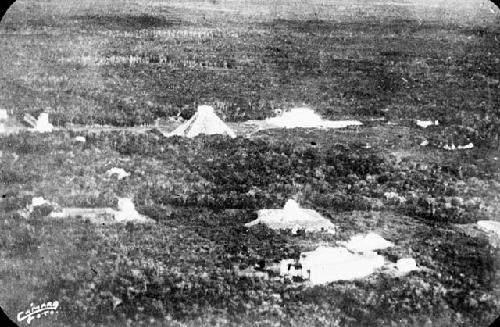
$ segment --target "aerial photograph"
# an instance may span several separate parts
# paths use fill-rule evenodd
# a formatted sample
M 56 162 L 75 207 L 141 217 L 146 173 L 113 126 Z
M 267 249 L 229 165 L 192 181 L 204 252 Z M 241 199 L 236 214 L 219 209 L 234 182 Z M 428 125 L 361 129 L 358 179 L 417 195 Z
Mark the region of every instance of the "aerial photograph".
M 0 325 L 30 327 L 119 327 L 123 326 L 222 327 L 484 327 L 500 324 L 500 8 L 492 2 L 481 0 L 17 0 L 3 10 L 0 25 L 0 303 Z

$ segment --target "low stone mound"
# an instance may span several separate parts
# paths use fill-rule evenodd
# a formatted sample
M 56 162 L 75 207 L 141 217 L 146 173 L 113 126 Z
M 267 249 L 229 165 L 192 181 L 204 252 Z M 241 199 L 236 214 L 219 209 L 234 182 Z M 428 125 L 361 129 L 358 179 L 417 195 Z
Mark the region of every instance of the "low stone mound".
M 438 126 L 439 124 L 438 120 L 431 121 L 429 120 L 417 120 L 419 119 L 415 120 L 415 124 L 420 127 L 422 128 L 426 128 L 430 126 Z
M 0 109 L 0 134 L 2 135 L 6 135 L 18 133 L 20 131 L 26 129 L 23 125 L 23 124 L 18 121 L 14 115 L 12 115 L 12 112 L 6 109 Z
M 412 258 L 402 258 L 397 261 L 396 266 L 397 270 L 402 273 L 410 272 L 412 271 L 419 270 L 419 269 L 416 264 L 416 260 Z
M 370 252 L 376 250 L 384 249 L 390 247 L 391 247 L 395 244 L 386 240 L 377 234 L 375 233 L 369 233 L 365 235 L 361 234 L 354 235 L 346 244 L 345 242 L 345 247 L 349 250 L 353 252 Z
M 130 173 L 126 172 L 125 170 L 121 168 L 114 167 L 106 171 L 106 176 L 109 177 L 116 176 L 118 180 L 121 180 L 125 178 L 130 176 Z
M 476 222 L 478 223 L 477 224 L 480 229 L 487 232 L 491 232 L 495 234 L 500 237 L 500 222 L 495 221 L 491 220 L 480 220 Z
M 3 109 L 0 109 L 0 134 L 4 134 L 6 130 L 6 126 L 5 125 L 8 120 L 8 115 L 7 110 Z
M 0 109 L 0 122 L 4 122 L 8 120 L 9 118 L 9 117 L 8 113 L 6 109 Z
M 341 120 L 335 121 L 327 120 L 323 120 L 321 116 L 316 113 L 311 109 L 307 108 L 294 108 L 278 116 L 266 119 L 263 126 L 269 128 L 344 128 L 350 126 L 358 126 L 363 124 L 356 120 Z

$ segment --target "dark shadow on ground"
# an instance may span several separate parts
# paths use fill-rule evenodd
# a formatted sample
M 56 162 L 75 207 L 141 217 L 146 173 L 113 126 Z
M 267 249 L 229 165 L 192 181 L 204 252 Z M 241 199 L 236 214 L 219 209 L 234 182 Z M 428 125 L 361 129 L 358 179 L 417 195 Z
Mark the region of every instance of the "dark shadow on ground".
M 284 30 L 298 32 L 325 33 L 341 30 L 346 30 L 352 33 L 363 31 L 369 31 L 373 32 L 377 31 L 386 32 L 408 31 L 412 32 L 426 30 L 434 31 L 436 28 L 443 29 L 448 29 L 453 30 L 459 27 L 449 23 L 441 23 L 429 21 L 424 22 L 417 19 L 386 19 L 375 17 L 368 17 L 364 19 L 356 21 L 343 21 L 319 20 L 299 20 L 277 19 L 259 24 L 261 28 L 271 28 L 280 31 Z
M 121 16 L 113 15 L 97 15 L 75 16 L 68 17 L 70 20 L 74 20 L 89 27 L 94 27 L 110 29 L 119 29 L 128 30 L 154 28 L 172 28 L 181 25 L 181 20 L 173 19 L 169 19 L 162 17 L 143 14 L 141 15 L 125 15 Z

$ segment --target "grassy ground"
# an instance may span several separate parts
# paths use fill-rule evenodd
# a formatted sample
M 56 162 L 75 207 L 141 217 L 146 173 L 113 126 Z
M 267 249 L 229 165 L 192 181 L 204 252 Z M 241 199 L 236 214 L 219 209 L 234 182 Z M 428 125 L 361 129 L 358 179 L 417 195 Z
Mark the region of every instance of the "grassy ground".
M 290 130 L 261 132 L 250 138 L 229 139 L 216 136 L 188 140 L 122 131 L 58 131 L 50 135 L 19 134 L 1 137 L 1 183 L 0 304 L 11 318 L 32 303 L 56 300 L 62 302 L 59 314 L 32 321 L 32 325 L 144 325 L 425 326 L 486 326 L 499 314 L 498 251 L 485 235 L 470 225 L 480 219 L 497 219 L 500 211 L 498 84 L 499 72 L 498 17 L 471 3 L 459 2 L 447 8 L 426 3 L 403 5 L 338 1 L 334 4 L 230 1 L 197 2 L 125 1 L 73 2 L 50 0 L 17 2 L 0 24 L 0 63 L 1 107 L 12 110 L 15 116 L 47 110 L 56 125 L 100 123 L 116 126 L 138 125 L 179 113 L 189 118 L 198 102 L 213 102 L 224 119 L 233 122 L 266 117 L 277 107 L 308 104 L 328 118 L 356 117 L 367 122 L 362 128 L 333 131 Z M 278 280 L 238 276 L 237 271 L 264 260 L 267 266 L 323 244 L 331 244 L 365 231 L 376 231 L 397 245 L 383 253 L 391 261 L 410 255 L 427 269 L 399 278 L 378 273 L 363 281 L 334 283 L 311 288 Z M 103 207 L 116 205 L 116 196 L 132 197 L 139 211 L 157 220 L 156 226 L 99 226 L 76 220 L 53 221 L 38 213 L 25 220 L 15 212 L 29 204 L 33 196 L 42 196 L 63 206 Z M 290 196 L 297 196 L 303 206 L 316 209 L 340 227 L 338 235 L 293 235 L 261 228 L 247 230 L 242 225 L 256 218 L 255 209 L 281 207 Z M 448 152 L 433 145 L 448 141 L 459 142 L 474 141 L 474 150 Z M 105 177 L 105 171 L 117 165 L 132 173 L 123 182 Z M 422 130 L 407 119 L 440 119 L 440 126 Z M 385 197 L 383 193 L 393 191 L 405 199 L 404 203 Z M 368 120 L 379 116 L 398 123 L 394 126 Z M 131 56 L 142 57 L 143 63 L 117 63 Z M 84 145 L 71 140 L 76 134 L 87 137 Z M 418 146 L 424 138 L 434 142 L 429 147 Z M 470 15 L 460 14 L 468 7 Z
M 304 103 L 315 107 L 327 117 L 362 116 L 387 116 L 392 118 L 439 118 L 448 124 L 462 124 L 486 132 L 488 126 L 477 126 L 485 119 L 496 128 L 498 99 L 495 94 L 499 86 L 486 84 L 488 79 L 498 79 L 498 46 L 495 16 L 486 10 L 477 9 L 476 25 L 466 21 L 458 23 L 460 16 L 439 19 L 417 13 L 420 6 L 392 6 L 396 11 L 391 16 L 380 6 L 366 6 L 364 14 L 357 12 L 355 4 L 325 9 L 325 15 L 336 13 L 337 17 L 293 19 L 286 11 L 278 18 L 272 15 L 273 6 L 255 3 L 248 10 L 256 7 L 270 11 L 266 16 L 248 16 L 243 8 L 236 12 L 196 9 L 169 2 L 124 2 L 121 10 L 105 2 L 68 6 L 52 1 L 48 3 L 17 3 L 2 21 L 2 47 L 9 50 L 2 53 L 2 87 L 5 91 L 1 105 L 18 113 L 48 110 L 56 124 L 63 125 L 68 122 L 122 125 L 149 123 L 157 117 L 163 117 L 180 112 L 189 117 L 197 102 L 221 102 L 220 109 L 228 120 L 258 119 L 271 114 L 271 109 L 292 103 Z M 205 31 L 207 35 L 168 36 L 160 32 L 169 31 Z M 199 67 L 184 67 L 186 60 L 221 68 L 226 60 L 228 69 L 210 69 Z M 202 8 L 235 8 L 235 2 L 217 4 L 203 3 Z M 147 59 L 149 63 L 128 64 L 129 55 Z M 123 59 L 128 63 L 105 64 L 105 59 L 113 57 Z M 299 12 L 300 4 L 289 5 L 291 11 Z M 165 57 L 166 63 L 158 63 L 160 54 Z
M 191 140 L 157 139 L 153 136 L 121 133 L 88 133 L 85 145 L 71 143 L 70 134 L 62 132 L 49 136 L 17 135 L 6 138 L 2 149 L 5 186 L 2 256 L 4 264 L 2 271 L 6 279 L 2 291 L 5 310 L 12 315 L 31 301 L 57 299 L 64 304 L 56 321 L 108 325 L 115 321 L 163 322 L 167 319 L 188 325 L 211 324 L 226 319 L 228 324 L 269 324 L 302 325 L 310 323 L 352 325 L 424 325 L 427 319 L 439 325 L 487 325 L 498 312 L 497 276 L 498 254 L 481 232 L 472 237 L 450 223 L 467 223 L 494 216 L 481 210 L 495 201 L 489 198 L 498 192 L 498 171 L 486 163 L 480 166 L 467 163 L 480 150 L 472 150 L 467 156 L 447 153 L 448 162 L 439 157 L 443 150 L 437 150 L 435 156 L 419 156 L 419 160 L 401 157 L 401 153 L 418 151 L 400 141 L 399 153 L 381 148 L 363 149 L 358 145 L 367 137 L 353 130 L 349 131 L 307 133 L 296 131 L 292 143 L 285 134 L 282 139 L 270 132 L 255 139 L 213 137 Z M 356 283 L 338 283 L 310 289 L 273 280 L 238 276 L 232 268 L 245 269 L 264 259 L 268 266 L 285 257 L 297 257 L 300 252 L 314 249 L 318 243 L 331 244 L 367 230 L 376 231 L 397 245 L 384 253 L 391 261 L 409 255 L 429 269 L 399 279 L 380 274 Z M 36 214 L 26 221 L 15 215 L 14 210 L 23 207 L 35 194 L 68 206 L 114 206 L 116 196 L 132 196 L 140 211 L 159 221 L 156 227 L 128 226 L 98 226 L 80 221 L 51 221 Z M 277 233 L 265 228 L 246 230 L 243 224 L 256 218 L 255 208 L 281 206 L 286 199 L 298 194 L 302 205 L 316 209 L 337 224 L 341 230 L 334 236 L 293 236 L 288 233 Z M 114 165 L 133 173 L 129 179 L 119 182 L 106 178 L 104 172 Z M 396 191 L 408 200 L 403 204 L 384 198 L 385 191 Z M 428 210 L 428 198 L 435 198 L 437 211 Z M 366 128 L 364 133 L 381 134 L 380 128 Z M 113 309 L 113 298 L 124 301 Z M 394 134 L 388 143 L 397 142 L 398 136 Z M 460 165 L 469 168 L 458 174 Z M 13 172 L 31 172 L 21 175 Z

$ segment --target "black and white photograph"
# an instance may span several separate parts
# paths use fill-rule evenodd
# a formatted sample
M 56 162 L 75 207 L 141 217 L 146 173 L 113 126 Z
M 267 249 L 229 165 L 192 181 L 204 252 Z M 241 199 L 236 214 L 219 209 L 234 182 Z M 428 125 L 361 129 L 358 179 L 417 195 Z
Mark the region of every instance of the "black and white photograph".
M 19 0 L 4 4 L 0 29 L 0 325 L 26 327 L 212 327 L 486 327 L 500 324 L 500 8 L 494 2 L 483 0 Z

